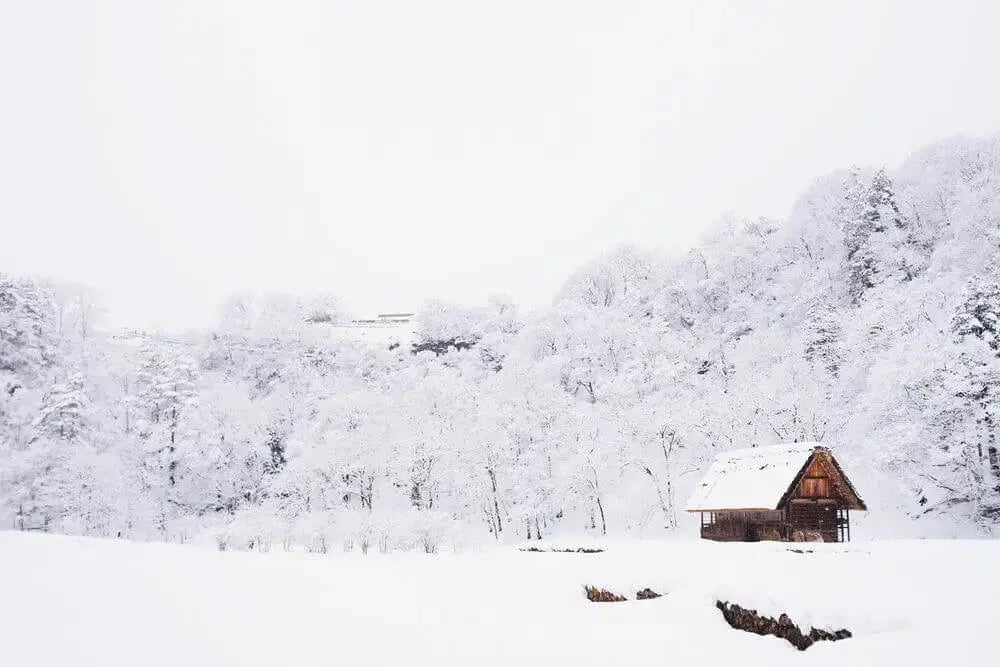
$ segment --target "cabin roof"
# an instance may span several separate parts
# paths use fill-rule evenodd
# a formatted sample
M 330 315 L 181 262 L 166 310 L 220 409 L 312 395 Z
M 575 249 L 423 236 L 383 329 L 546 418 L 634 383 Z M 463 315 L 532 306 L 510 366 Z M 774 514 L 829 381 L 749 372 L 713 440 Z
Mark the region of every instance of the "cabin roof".
M 777 445 L 736 450 L 720 453 L 710 467 L 687 503 L 686 511 L 754 510 L 774 510 L 779 508 L 788 491 L 798 480 L 817 448 L 821 451 L 826 451 L 818 442 Z M 853 492 L 853 488 L 844 476 L 847 487 Z M 843 475 L 842 471 L 836 466 L 838 472 Z

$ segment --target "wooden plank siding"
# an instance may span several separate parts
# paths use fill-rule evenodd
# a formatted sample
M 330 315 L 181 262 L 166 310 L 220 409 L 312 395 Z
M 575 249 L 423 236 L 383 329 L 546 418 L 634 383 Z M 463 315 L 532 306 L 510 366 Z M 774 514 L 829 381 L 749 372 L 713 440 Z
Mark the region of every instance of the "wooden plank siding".
M 814 456 L 804 475 L 801 479 L 795 494 L 792 494 L 796 497 L 815 498 L 833 498 L 833 486 L 830 474 L 822 464 L 820 458 Z
M 716 512 L 702 513 L 702 524 L 701 537 L 718 541 L 751 541 L 791 539 L 786 529 L 787 519 L 784 511 L 722 511 Z

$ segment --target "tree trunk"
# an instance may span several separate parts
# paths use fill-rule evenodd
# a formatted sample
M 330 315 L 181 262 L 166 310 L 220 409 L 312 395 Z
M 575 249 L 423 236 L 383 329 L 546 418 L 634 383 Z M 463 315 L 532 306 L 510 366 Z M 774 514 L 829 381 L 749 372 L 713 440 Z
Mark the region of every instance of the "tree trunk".
M 666 429 L 661 434 L 661 447 L 664 456 L 666 484 L 667 500 L 669 507 L 669 512 L 667 518 L 669 528 L 676 528 L 677 522 L 674 503 L 671 474 L 670 458 L 676 441 L 676 433 L 671 433 L 669 440 L 669 446 L 663 442 Z
M 665 520 L 665 527 L 669 528 L 673 527 L 671 521 L 671 514 L 666 501 L 662 490 L 656 476 L 648 466 L 644 470 L 649 478 L 657 493 L 659 504 Z
M 496 519 L 497 532 L 502 532 L 501 517 L 499 508 L 497 495 L 498 491 L 495 472 L 492 468 L 486 468 L 491 481 L 494 508 Z

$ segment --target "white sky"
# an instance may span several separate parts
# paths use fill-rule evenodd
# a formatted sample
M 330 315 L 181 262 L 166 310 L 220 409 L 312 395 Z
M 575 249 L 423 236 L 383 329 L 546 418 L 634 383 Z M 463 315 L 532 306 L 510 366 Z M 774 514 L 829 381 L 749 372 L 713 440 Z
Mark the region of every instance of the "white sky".
M 393 311 L 415 307 L 426 296 L 475 303 L 498 291 L 529 307 L 547 303 L 576 266 L 621 243 L 670 250 L 689 248 L 704 227 L 725 214 L 783 216 L 812 178 L 850 163 L 895 165 L 926 143 L 959 133 L 982 134 L 1000 131 L 1000 3 L 916 2 L 538 2 L 228 2 L 168 0 L 132 2 L 0 0 L 0 271 L 39 274 L 86 283 L 103 291 L 113 325 L 182 327 L 210 323 L 221 296 L 240 289 L 336 293 L 358 312 Z

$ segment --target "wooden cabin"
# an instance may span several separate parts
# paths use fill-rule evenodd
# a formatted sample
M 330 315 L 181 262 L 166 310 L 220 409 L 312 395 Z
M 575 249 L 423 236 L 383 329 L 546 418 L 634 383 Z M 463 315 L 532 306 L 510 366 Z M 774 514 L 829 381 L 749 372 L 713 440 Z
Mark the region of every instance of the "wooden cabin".
M 701 514 L 701 538 L 719 541 L 757 541 L 761 540 L 842 542 L 850 540 L 850 511 L 868 509 L 829 449 L 814 443 L 796 443 L 731 451 L 718 456 L 689 500 L 686 511 Z

